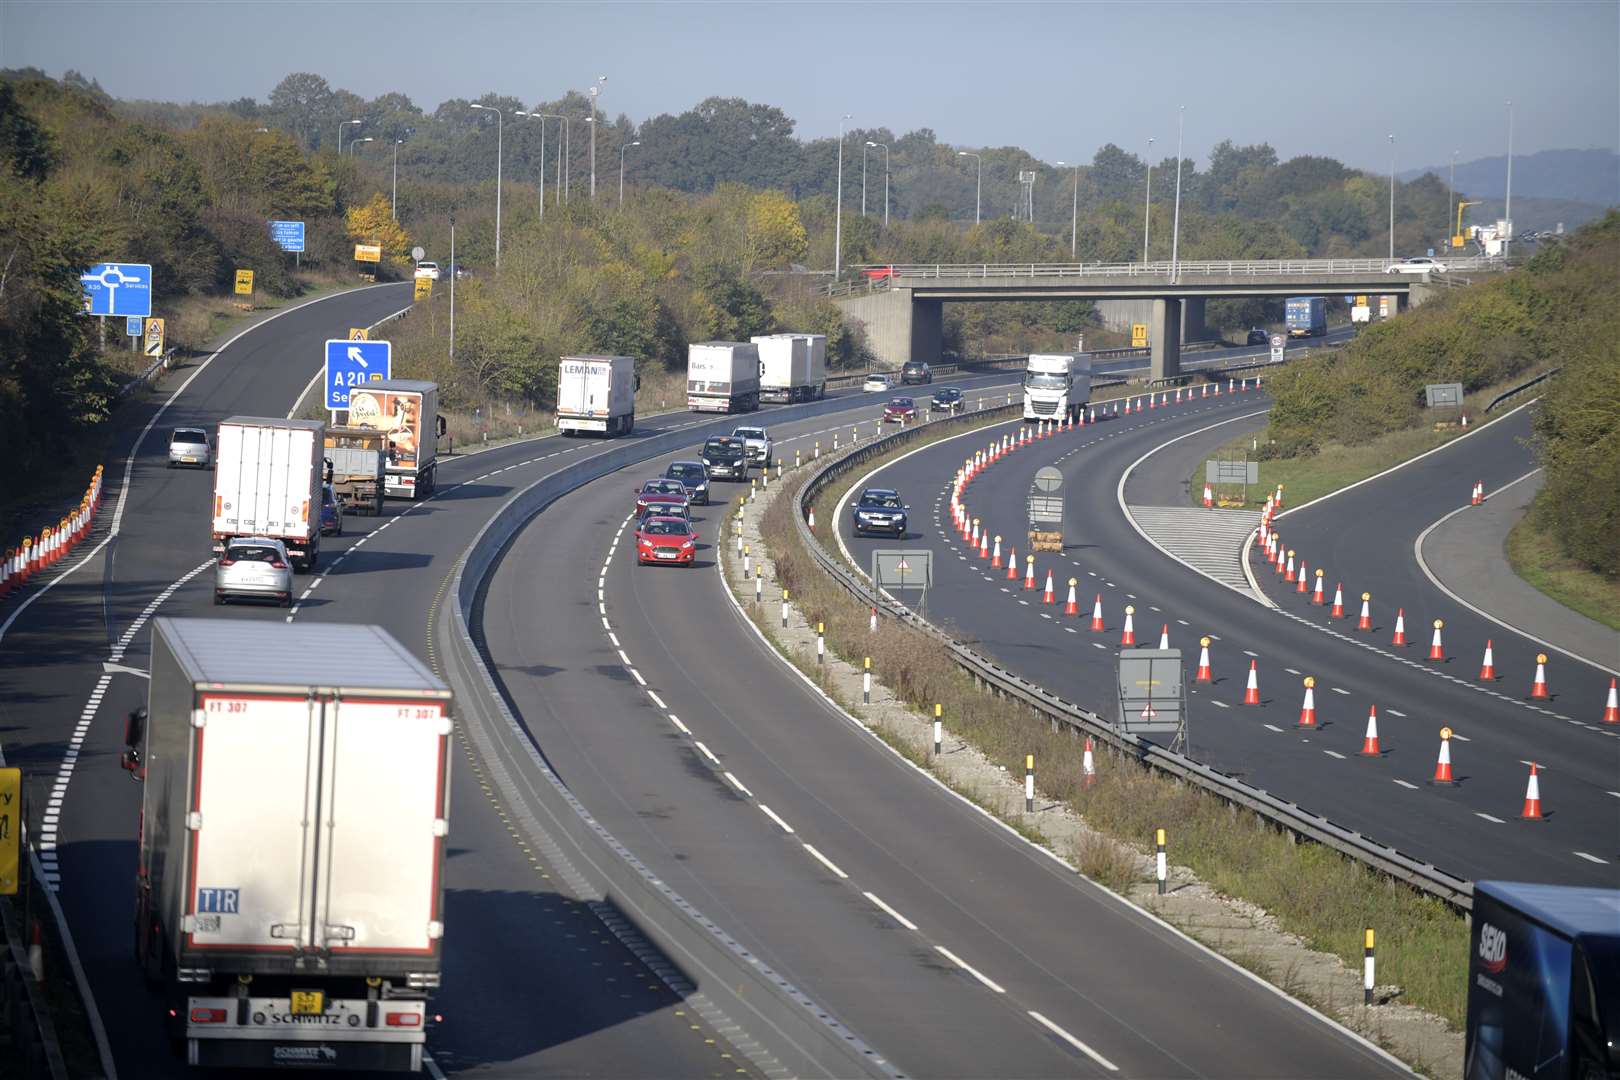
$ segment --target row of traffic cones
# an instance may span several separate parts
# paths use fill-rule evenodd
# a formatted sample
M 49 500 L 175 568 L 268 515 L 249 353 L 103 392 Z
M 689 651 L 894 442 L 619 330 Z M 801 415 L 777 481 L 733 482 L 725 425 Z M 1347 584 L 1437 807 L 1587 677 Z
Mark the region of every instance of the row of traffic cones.
M 62 517 L 55 526 L 47 526 L 38 532 L 24 537 L 19 545 L 0 552 L 0 599 L 22 588 L 30 579 L 63 559 L 89 533 L 102 500 L 104 473 L 103 467 L 98 465 L 77 507 L 70 513 Z

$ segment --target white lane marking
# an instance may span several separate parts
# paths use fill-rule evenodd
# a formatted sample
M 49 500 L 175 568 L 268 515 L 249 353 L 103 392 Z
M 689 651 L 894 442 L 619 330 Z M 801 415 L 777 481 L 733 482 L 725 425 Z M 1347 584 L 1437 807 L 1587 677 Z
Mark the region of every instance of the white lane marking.
M 880 898 L 870 891 L 865 891 L 862 895 L 906 928 L 914 932 L 919 930 L 918 926 Z
M 632 663 L 622 648 L 617 650 L 619 656 L 622 662 L 626 667 L 630 667 Z
M 608 634 L 609 639 L 614 647 L 617 648 L 621 645 L 616 636 L 613 632 L 609 631 Z
M 1102 650 L 1106 650 L 1106 646 L 1100 643 L 1094 642 L 1091 645 L 1095 648 Z
M 1505 823 L 1504 820 L 1483 812 L 1475 812 L 1475 816 L 1494 823 L 1500 824 Z
M 720 764 L 719 760 L 707 747 L 702 741 L 696 741 L 695 746 L 712 762 L 716 765 Z
M 1266 722 L 1263 726 L 1269 729 L 1274 732 L 1282 733 L 1282 729 L 1276 726 Z
M 1546 767 L 1530 760 L 1520 759 L 1520 764 L 1528 766 L 1536 766 L 1539 772 L 1544 772 L 1548 771 Z
M 1386 710 L 1387 714 L 1402 718 L 1407 718 L 1407 714 L 1391 708 Z
M 727 780 L 731 782 L 737 789 L 750 798 L 754 797 L 752 792 L 730 771 L 723 772 L 723 774 Z
M 1103 1068 L 1111 1072 L 1118 1072 L 1117 1066 L 1074 1036 L 1036 1011 L 1030 1010 L 1027 1014 L 1055 1035 L 1086 1055 Z
M 1608 865 L 1607 860 L 1595 856 L 1582 851 L 1576 851 L 1572 852 L 1579 857 L 1588 861 L 1601 865 Z
M 1350 691 L 1337 687 L 1331 687 L 1330 689 L 1335 693 L 1346 696 L 1350 696 Z
M 690 730 L 674 713 L 667 713 L 668 718 L 683 734 L 692 735 Z
M 645 679 L 640 675 L 638 670 L 633 667 L 627 669 L 632 676 L 634 677 L 638 684 L 644 688 L 648 685 Z
M 1412 790 L 1417 790 L 1417 785 L 1396 778 L 1393 782 L 1405 788 Z
M 1248 650 L 1241 650 L 1244 654 L 1252 658 L 1256 658 L 1257 660 L 1259 654 Z
M 1472 741 L 1469 737 L 1453 732 L 1451 737 L 1457 741 L 1466 743 Z
M 963 970 L 967 972 L 992 991 L 998 993 L 1005 993 L 1004 989 L 961 959 L 944 946 L 936 945 L 936 950 Z
M 1288 673 L 1297 676 L 1303 674 L 1297 670 L 1290 667 L 1283 669 Z
M 811 844 L 803 842 L 802 847 L 819 862 L 841 879 L 847 879 L 849 875 L 831 861 Z
M 1347 758 L 1344 754 L 1331 750 L 1323 750 L 1324 753 L 1339 760 L 1344 760 Z
M 1615 797 L 1620 798 L 1620 791 L 1608 791 L 1608 794 Z
M 1223 702 L 1216 700 L 1215 699 L 1212 703 L 1218 707 L 1225 709 L 1231 707 Z
M 765 814 L 786 833 L 792 834 L 796 831 L 769 807 L 759 802 L 758 807 Z
M 657 694 L 649 689 L 647 692 L 649 697 L 655 704 L 658 708 L 667 712 L 667 706 Z

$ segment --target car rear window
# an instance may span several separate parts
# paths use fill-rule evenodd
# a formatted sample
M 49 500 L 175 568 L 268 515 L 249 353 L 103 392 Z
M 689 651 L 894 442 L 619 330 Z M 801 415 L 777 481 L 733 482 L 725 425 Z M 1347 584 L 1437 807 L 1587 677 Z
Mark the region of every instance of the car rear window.
M 171 443 L 200 444 L 206 443 L 206 435 L 200 431 L 184 431 L 178 430 L 172 433 Z
M 246 545 L 242 546 L 233 546 L 228 549 L 227 558 L 239 562 L 270 562 L 279 558 L 279 553 L 273 548 L 257 545 Z
M 700 466 L 692 465 L 671 465 L 668 471 L 671 478 L 678 480 L 696 479 L 701 481 L 703 474 L 703 470 Z

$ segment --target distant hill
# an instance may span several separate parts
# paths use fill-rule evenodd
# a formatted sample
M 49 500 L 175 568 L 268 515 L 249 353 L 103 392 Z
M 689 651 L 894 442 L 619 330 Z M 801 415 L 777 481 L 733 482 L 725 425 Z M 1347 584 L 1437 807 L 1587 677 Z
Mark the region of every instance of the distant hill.
M 1600 208 L 1620 204 L 1620 154 L 1608 149 L 1570 150 L 1543 151 L 1523 156 L 1515 155 L 1513 163 L 1513 195 L 1586 204 Z M 1505 155 L 1457 163 L 1456 188 L 1471 197 L 1503 199 L 1506 186 L 1506 159 Z M 1427 166 L 1400 173 L 1398 178 L 1406 182 L 1431 172 L 1444 182 L 1449 178 L 1449 164 Z

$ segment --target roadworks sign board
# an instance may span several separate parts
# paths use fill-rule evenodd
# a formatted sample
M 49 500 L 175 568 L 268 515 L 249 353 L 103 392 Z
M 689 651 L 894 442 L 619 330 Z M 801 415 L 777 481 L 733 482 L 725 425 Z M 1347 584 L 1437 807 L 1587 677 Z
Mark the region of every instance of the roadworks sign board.
M 927 549 L 874 549 L 872 553 L 872 573 L 877 586 L 882 589 L 925 588 L 932 587 L 932 551 Z
M 156 358 L 162 355 L 165 342 L 165 319 L 158 317 L 146 319 L 144 352 L 148 356 Z
M 0 895 L 14 895 L 18 892 L 21 866 L 22 800 L 21 772 L 18 767 L 0 768 Z
M 420 301 L 431 297 L 433 289 L 433 282 L 431 278 L 415 278 L 414 283 L 413 300 Z
M 235 274 L 235 294 L 240 295 L 251 295 L 254 290 L 254 271 L 250 269 L 236 269 Z
M 356 244 L 354 258 L 358 262 L 380 263 L 382 255 L 381 245 L 374 245 Z
M 351 327 L 348 332 L 348 340 L 353 341 L 365 341 L 369 339 L 369 332 L 368 328 L 362 327 Z

